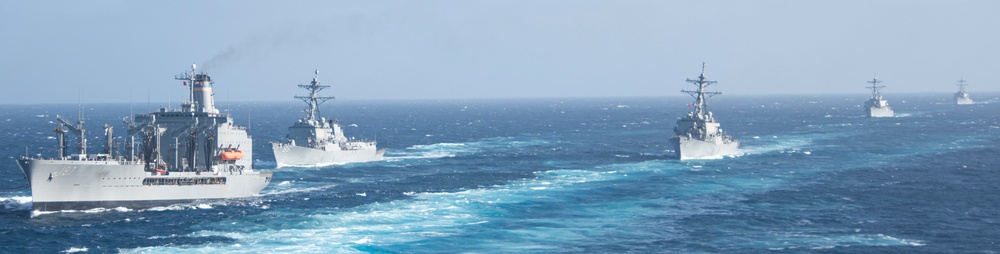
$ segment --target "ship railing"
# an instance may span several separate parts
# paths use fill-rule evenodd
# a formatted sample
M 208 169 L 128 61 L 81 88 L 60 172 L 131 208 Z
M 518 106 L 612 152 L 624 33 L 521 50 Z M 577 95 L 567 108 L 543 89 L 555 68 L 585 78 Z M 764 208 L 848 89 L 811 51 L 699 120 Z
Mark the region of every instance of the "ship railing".
M 372 144 L 377 143 L 377 141 L 368 139 L 347 139 L 348 142 L 360 142 Z
M 102 157 L 100 156 L 96 157 L 75 155 L 60 157 L 45 157 L 39 154 L 34 155 L 24 155 L 20 156 L 20 159 L 31 160 L 50 160 L 54 161 L 56 160 L 65 161 L 69 160 L 80 161 L 114 161 L 121 165 L 138 165 L 144 163 L 142 160 L 138 159 L 130 160 L 124 157 Z

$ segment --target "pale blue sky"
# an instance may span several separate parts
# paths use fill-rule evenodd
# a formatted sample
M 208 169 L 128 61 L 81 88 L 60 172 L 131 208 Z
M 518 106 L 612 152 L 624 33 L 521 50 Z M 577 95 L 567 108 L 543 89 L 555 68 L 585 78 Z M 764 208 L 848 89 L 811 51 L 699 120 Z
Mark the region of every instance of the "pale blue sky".
M 334 87 L 331 93 L 341 99 L 407 99 L 642 96 L 677 96 L 686 85 L 683 79 L 697 76 L 702 61 L 708 62 L 708 76 L 721 82 L 718 88 L 729 95 L 837 93 L 866 93 L 864 87 L 874 74 L 886 81 L 885 94 L 908 92 L 953 92 L 955 81 L 962 77 L 970 81 L 969 92 L 1000 91 L 1000 1 L 559 1 L 5 1 L 0 8 L 0 104 L 77 102 L 82 89 L 85 103 L 144 101 L 150 93 L 153 101 L 180 101 L 187 91 L 172 76 L 188 69 L 192 62 L 205 67 L 216 82 L 216 96 L 218 101 L 293 101 L 292 96 L 301 92 L 293 85 L 310 81 L 314 68 L 319 68 L 322 81 Z

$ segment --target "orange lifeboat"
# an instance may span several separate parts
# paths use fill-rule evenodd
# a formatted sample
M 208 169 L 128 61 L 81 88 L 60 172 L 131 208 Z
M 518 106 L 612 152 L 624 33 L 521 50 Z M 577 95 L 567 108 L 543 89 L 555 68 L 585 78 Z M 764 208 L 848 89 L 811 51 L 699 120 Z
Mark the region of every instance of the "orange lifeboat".
M 244 156 L 243 152 L 241 150 L 233 149 L 229 149 L 225 151 L 224 151 L 220 154 L 220 158 L 223 160 L 228 161 L 233 161 L 238 160 L 243 158 Z

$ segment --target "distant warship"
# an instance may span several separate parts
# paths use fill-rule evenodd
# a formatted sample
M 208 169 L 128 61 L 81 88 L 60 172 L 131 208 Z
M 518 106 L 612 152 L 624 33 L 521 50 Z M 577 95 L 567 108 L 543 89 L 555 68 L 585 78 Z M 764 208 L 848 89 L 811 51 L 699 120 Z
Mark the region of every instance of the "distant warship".
M 289 166 L 312 166 L 340 164 L 381 160 L 385 151 L 377 149 L 375 141 L 364 141 L 347 139 L 340 125 L 336 120 L 330 120 L 323 118 L 320 114 L 319 105 L 326 101 L 335 98 L 319 96 L 319 91 L 330 86 L 320 85 L 317 69 L 316 75 L 309 85 L 297 85 L 309 91 L 309 96 L 295 96 L 295 98 L 302 99 L 307 105 L 305 111 L 306 115 L 288 128 L 287 142 L 273 142 L 272 147 L 276 161 L 278 167 Z
M 721 130 L 719 124 L 708 109 L 706 100 L 712 96 L 722 94 L 718 92 L 709 92 L 705 91 L 708 86 L 718 82 L 709 80 L 705 77 L 703 62 L 702 71 L 697 80 L 687 79 L 686 81 L 696 85 L 697 89 L 693 91 L 681 90 L 695 98 L 694 103 L 689 105 L 693 107 L 692 111 L 677 121 L 677 125 L 674 130 L 675 135 L 670 140 L 676 152 L 676 156 L 681 160 L 694 159 L 705 159 L 720 158 L 724 156 L 737 154 L 739 150 L 739 141 Z
M 865 108 L 867 112 L 869 117 L 893 117 L 894 113 L 887 101 L 880 95 L 879 90 L 881 88 L 885 88 L 885 86 L 879 86 L 878 84 L 884 81 L 876 80 L 878 79 L 874 77 L 872 81 L 868 81 L 872 86 L 866 88 L 872 88 L 872 96 L 865 104 Z
M 957 84 L 960 88 L 960 90 L 954 95 L 955 97 L 956 102 L 958 105 L 962 105 L 973 104 L 973 101 L 965 90 L 966 83 L 964 79 L 960 79 Z
M 88 154 L 82 114 L 75 125 L 57 115 L 59 124 L 54 132 L 58 135 L 57 158 L 45 158 L 24 156 L 16 161 L 30 184 L 34 211 L 76 210 L 123 207 L 137 209 L 174 204 L 213 200 L 250 197 L 258 194 L 271 180 L 272 172 L 253 171 L 252 166 L 252 141 L 245 127 L 236 126 L 229 114 L 220 113 L 214 106 L 211 78 L 206 73 L 195 74 L 195 65 L 190 72 L 176 77 L 190 87 L 190 100 L 182 103 L 180 110 L 161 108 L 156 112 L 135 115 L 132 119 L 124 119 L 127 130 L 124 153 L 121 150 L 121 141 L 113 136 L 113 127 L 105 125 L 106 142 L 102 153 Z M 73 132 L 79 136 L 79 154 L 66 155 L 66 132 Z

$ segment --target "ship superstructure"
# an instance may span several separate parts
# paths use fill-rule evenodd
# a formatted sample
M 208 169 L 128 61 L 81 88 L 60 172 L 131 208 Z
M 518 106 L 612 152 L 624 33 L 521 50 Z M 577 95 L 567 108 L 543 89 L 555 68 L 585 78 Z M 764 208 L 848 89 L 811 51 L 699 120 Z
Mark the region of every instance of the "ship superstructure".
M 956 85 L 961 89 L 957 92 L 956 92 L 954 96 L 956 101 L 956 104 L 960 105 L 964 105 L 973 104 L 973 100 L 972 100 L 967 92 L 966 93 L 965 87 L 967 84 L 965 80 L 964 79 L 960 79 Z
M 102 154 L 87 154 L 82 117 L 77 125 L 57 116 L 60 124 L 55 131 L 58 136 L 58 157 L 49 159 L 24 156 L 17 161 L 31 187 L 34 210 L 43 211 L 123 207 L 137 209 L 181 203 L 250 197 L 256 195 L 270 182 L 272 173 L 252 170 L 252 141 L 245 127 L 238 126 L 228 114 L 220 113 L 214 105 L 211 77 L 204 73 L 197 73 L 194 64 L 191 72 L 176 76 L 190 89 L 190 100 L 183 102 L 177 111 L 161 107 L 158 111 L 138 115 L 124 120 L 127 132 L 123 140 L 115 139 L 111 125 L 105 125 L 106 144 Z M 71 131 L 79 135 L 79 154 L 65 154 L 65 133 Z
M 880 95 L 880 89 L 885 87 L 878 84 L 884 82 L 873 77 L 873 80 L 867 82 L 873 85 L 869 87 L 866 87 L 872 89 L 872 95 L 870 99 L 864 104 L 868 117 L 894 117 L 894 112 L 884 97 Z
M 291 166 L 317 166 L 381 160 L 385 151 L 377 149 L 377 141 L 353 140 L 346 137 L 342 128 L 338 121 L 322 117 L 319 106 L 323 103 L 335 98 L 331 96 L 320 96 L 318 92 L 330 86 L 321 85 L 318 77 L 319 73 L 317 69 L 314 77 L 308 85 L 297 85 L 310 93 L 305 96 L 294 96 L 306 103 L 305 116 L 289 127 L 285 142 L 272 142 L 272 147 L 278 167 Z
M 706 79 L 704 68 L 706 64 L 702 63 L 702 72 L 697 79 L 687 79 L 686 81 L 696 86 L 696 90 L 681 90 L 690 95 L 696 100 L 690 106 L 692 111 L 677 120 L 674 130 L 675 136 L 670 139 L 671 143 L 675 149 L 676 155 L 680 160 L 695 159 L 712 159 L 739 153 L 739 141 L 723 131 L 708 107 L 707 99 L 722 93 L 705 91 L 707 87 L 718 82 Z

